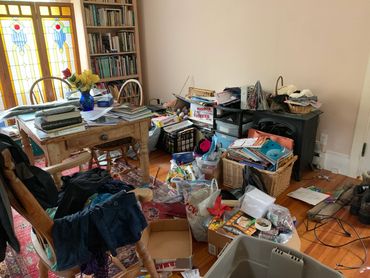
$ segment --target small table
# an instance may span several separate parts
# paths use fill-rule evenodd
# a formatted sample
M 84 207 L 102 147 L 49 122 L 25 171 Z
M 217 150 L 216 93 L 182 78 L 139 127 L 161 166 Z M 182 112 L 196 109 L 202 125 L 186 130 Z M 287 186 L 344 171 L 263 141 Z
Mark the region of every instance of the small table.
M 150 123 L 150 119 L 148 118 L 132 121 L 122 121 L 114 125 L 109 125 L 94 127 L 89 127 L 84 131 L 57 137 L 48 138 L 40 136 L 40 132 L 35 128 L 33 120 L 27 121 L 18 117 L 17 122 L 23 146 L 26 153 L 32 164 L 34 164 L 34 158 L 29 139 L 31 139 L 43 150 L 49 166 L 57 164 L 68 158 L 71 154 L 84 148 L 90 148 L 100 144 L 114 141 L 122 138 L 129 137 L 135 138 L 140 145 L 140 152 L 139 156 L 140 160 L 140 167 L 143 172 L 142 181 L 144 183 L 149 183 L 149 162 L 148 139 L 148 130 Z

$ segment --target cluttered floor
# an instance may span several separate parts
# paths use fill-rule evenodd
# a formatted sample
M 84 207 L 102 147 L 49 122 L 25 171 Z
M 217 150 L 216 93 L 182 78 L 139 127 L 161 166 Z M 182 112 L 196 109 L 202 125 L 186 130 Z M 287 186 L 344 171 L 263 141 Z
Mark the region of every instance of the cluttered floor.
M 370 234 L 369 226 L 360 223 L 357 217 L 350 214 L 348 206 L 342 208 L 330 219 L 323 225 L 307 220 L 307 213 L 313 206 L 301 201 L 291 198 L 287 194 L 301 187 L 315 186 L 319 188 L 323 188 L 327 192 L 332 192 L 337 188 L 347 185 L 352 185 L 359 184 L 360 181 L 349 177 L 323 170 L 307 171 L 303 173 L 301 181 L 296 181 L 292 179 L 288 188 L 276 198 L 276 203 L 288 208 L 292 215 L 296 219 L 295 224 L 301 242 L 301 246 L 300 250 L 306 254 L 318 260 L 329 267 L 340 270 L 347 277 L 369 277 L 370 269 L 370 260 L 367 254 L 368 246 L 367 242 Z M 194 256 L 193 260 L 194 268 L 199 268 L 201 275 L 204 275 L 214 263 L 217 258 L 208 253 L 208 244 L 199 242 L 193 240 L 193 252 Z M 150 158 L 150 176 L 156 176 L 160 180 L 165 180 L 170 167 L 169 161 L 172 156 L 160 150 L 151 153 Z M 344 230 L 339 226 L 343 224 Z M 359 240 L 359 237 L 367 239 Z M 355 268 L 361 265 L 363 265 L 359 268 Z
M 361 181 L 349 177 L 324 171 L 305 171 L 300 182 L 292 180 L 288 188 L 278 196 L 275 203 L 288 208 L 295 220 L 295 225 L 300 241 L 300 251 L 316 259 L 329 267 L 340 270 L 347 277 L 368 277 L 370 269 L 369 265 L 370 261 L 367 255 L 367 242 L 365 238 L 370 237 L 370 231 L 367 225 L 361 224 L 357 218 L 349 213 L 349 207 L 342 207 L 333 217 L 320 224 L 307 220 L 307 212 L 314 206 L 287 196 L 288 193 L 302 187 L 314 186 L 323 189 L 329 193 L 340 187 L 357 184 Z M 9 257 L 11 261 L 7 260 L 0 268 L 1 277 L 37 277 L 37 266 L 29 260 L 38 257 L 26 248 L 24 254 L 20 254 L 26 258 L 23 262 L 15 254 Z M 167 177 L 170 167 L 171 155 L 160 150 L 150 153 L 150 172 L 153 189 L 160 186 Z M 200 275 L 205 275 L 216 261 L 217 257 L 209 253 L 209 244 L 205 242 L 198 242 L 193 238 L 192 242 L 193 254 L 193 268 L 199 269 Z M 166 206 L 151 207 L 153 204 L 143 207 L 146 216 L 150 216 L 150 212 L 153 207 L 161 213 L 151 216 L 155 218 L 162 218 L 163 209 L 167 210 Z M 129 183 L 136 183 L 140 178 L 134 172 L 120 178 Z M 122 251 L 120 255 L 133 259 L 131 252 Z M 27 230 L 26 224 L 21 221 L 22 230 Z M 170 277 L 182 277 L 179 273 L 175 273 Z M 130 164 L 138 164 L 136 160 L 129 160 Z M 19 276 L 14 276 L 17 272 Z

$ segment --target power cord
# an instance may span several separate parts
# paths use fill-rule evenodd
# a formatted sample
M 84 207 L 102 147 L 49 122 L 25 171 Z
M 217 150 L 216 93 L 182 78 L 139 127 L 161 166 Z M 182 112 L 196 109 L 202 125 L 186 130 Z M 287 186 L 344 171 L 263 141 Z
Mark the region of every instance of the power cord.
M 309 219 L 306 218 L 306 223 L 304 220 L 304 224 L 307 232 L 313 231 L 316 239 L 319 243 L 325 246 L 333 248 L 340 248 L 346 246 L 355 242 L 360 241 L 362 246 L 364 250 L 364 258 L 360 258 L 362 263 L 358 266 L 348 266 L 341 264 L 336 264 L 336 270 L 349 270 L 360 269 L 364 266 L 367 261 L 368 255 L 367 249 L 365 245 L 364 240 L 370 239 L 370 236 L 361 237 L 354 226 L 350 223 L 346 221 L 341 218 L 329 215 L 317 214 L 319 216 L 326 217 L 322 220 L 328 220 L 323 223 L 317 223 L 316 221 L 314 228 L 309 229 L 309 222 L 308 224 Z M 353 230 L 357 237 L 356 239 L 347 242 L 342 244 L 335 245 L 326 243 L 321 240 L 317 234 L 317 229 L 329 223 L 335 220 L 339 227 L 343 230 L 343 234 L 347 237 L 352 237 L 351 233 L 346 230 L 343 223 L 349 226 Z

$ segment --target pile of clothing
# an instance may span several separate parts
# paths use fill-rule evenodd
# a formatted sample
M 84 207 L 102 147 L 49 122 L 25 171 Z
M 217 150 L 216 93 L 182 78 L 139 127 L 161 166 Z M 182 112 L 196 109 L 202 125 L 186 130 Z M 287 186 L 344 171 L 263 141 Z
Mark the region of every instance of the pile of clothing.
M 95 274 L 95 277 L 108 277 L 108 250 L 114 257 L 116 253 L 116 248 L 135 243 L 140 240 L 143 229 L 148 225 L 134 194 L 129 192 L 134 187 L 113 179 L 107 171 L 97 168 L 62 178 L 63 182 L 62 191 L 58 192 L 53 180 L 49 174 L 38 167 L 32 166 L 22 149 L 8 136 L 0 134 L 0 153 L 5 149 L 9 150 L 15 165 L 16 178 L 22 182 L 43 208 L 54 220 L 52 234 L 56 255 L 56 263 L 53 267 L 54 270 L 61 271 L 77 266 L 86 274 Z M 12 214 L 7 189 L 9 183 L 1 171 L 0 176 L 0 261 L 4 261 L 7 242 L 15 251 L 20 252 L 20 246 L 13 229 Z M 0 169 L 5 169 L 4 159 L 0 156 Z M 51 254 L 51 250 L 47 248 L 46 252 Z

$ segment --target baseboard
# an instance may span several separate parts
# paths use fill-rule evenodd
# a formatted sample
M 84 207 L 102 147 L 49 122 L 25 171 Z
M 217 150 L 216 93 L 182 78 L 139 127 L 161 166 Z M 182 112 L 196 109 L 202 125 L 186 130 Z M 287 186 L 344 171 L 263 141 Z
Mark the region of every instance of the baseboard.
M 322 158 L 321 162 L 322 168 L 331 171 L 331 172 L 345 175 L 350 176 L 350 156 L 346 154 L 330 151 L 326 151 L 325 153 L 321 153 L 320 156 Z

